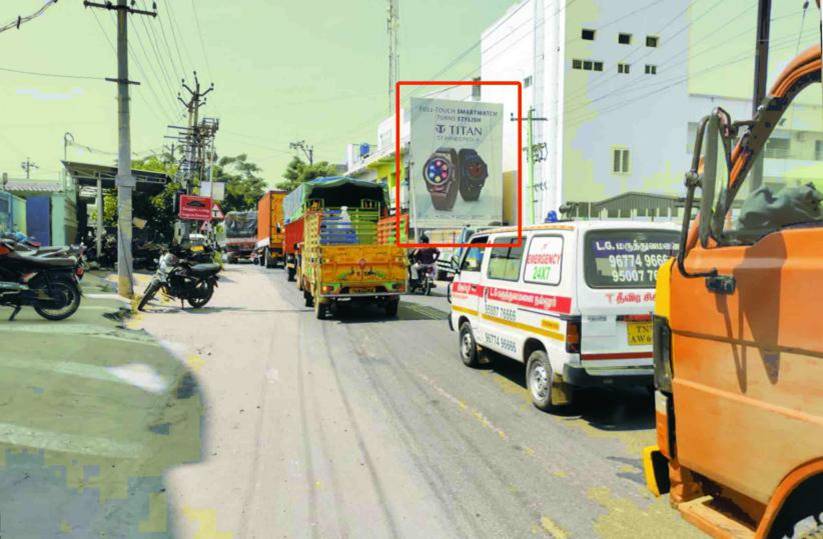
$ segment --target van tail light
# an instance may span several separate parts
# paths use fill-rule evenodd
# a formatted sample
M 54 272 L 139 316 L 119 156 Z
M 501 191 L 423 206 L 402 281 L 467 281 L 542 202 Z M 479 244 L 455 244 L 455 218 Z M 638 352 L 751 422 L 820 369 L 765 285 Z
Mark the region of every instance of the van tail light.
M 324 285 L 323 287 L 322 285 L 321 292 L 324 293 L 329 293 L 333 292 L 334 288 L 334 286 L 330 285 Z
M 0 244 L 0 256 L 9 254 L 10 253 L 10 249 L 4 245 Z
M 566 353 L 580 353 L 581 331 L 581 323 L 579 319 L 569 320 L 566 323 L 565 343 Z

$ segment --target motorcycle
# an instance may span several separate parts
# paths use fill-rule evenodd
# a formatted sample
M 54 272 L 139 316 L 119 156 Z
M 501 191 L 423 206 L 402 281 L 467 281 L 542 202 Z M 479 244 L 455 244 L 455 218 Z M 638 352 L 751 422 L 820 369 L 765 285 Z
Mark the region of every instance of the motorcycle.
M 412 294 L 416 292 L 427 296 L 431 294 L 431 289 L 435 287 L 434 278 L 435 264 L 425 265 L 417 271 L 418 275 L 417 279 L 411 278 L 411 266 L 414 262 L 410 259 L 409 272 L 409 280 L 408 291 Z
M 146 305 L 161 289 L 169 296 L 180 299 L 182 308 L 185 300 L 194 308 L 201 308 L 209 302 L 217 285 L 218 274 L 221 269 L 219 265 L 211 263 L 194 264 L 189 260 L 174 253 L 170 251 L 158 259 L 158 268 L 138 305 L 138 310 L 142 311 Z
M 7 246 L 19 253 L 26 255 L 51 258 L 73 258 L 76 260 L 75 269 L 75 275 L 78 280 L 82 280 L 87 268 L 86 259 L 86 248 L 85 244 L 81 243 L 79 245 L 44 247 L 39 243 L 19 233 L 12 234 L 3 234 L 0 238 L 5 241 Z
M 0 239 L 0 305 L 14 308 L 8 321 L 13 321 L 23 306 L 30 306 L 42 317 L 51 321 L 59 321 L 70 317 L 78 310 L 82 296 L 76 275 L 77 259 L 70 256 L 59 257 L 24 253 L 12 240 Z

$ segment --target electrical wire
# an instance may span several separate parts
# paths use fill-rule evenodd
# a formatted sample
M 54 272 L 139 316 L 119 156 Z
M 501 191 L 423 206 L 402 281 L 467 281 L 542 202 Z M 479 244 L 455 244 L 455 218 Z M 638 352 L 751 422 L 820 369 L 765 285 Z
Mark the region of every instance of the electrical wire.
M 139 32 L 135 31 L 134 36 L 146 62 L 151 70 L 152 75 L 160 88 L 160 94 L 167 98 L 172 105 L 172 110 L 176 109 L 176 102 L 173 97 L 175 94 L 174 87 L 170 81 L 167 74 L 164 69 L 162 63 L 156 63 L 152 61 Z M 132 55 L 140 68 L 144 72 L 145 76 L 149 73 L 143 69 L 143 65 L 130 43 L 129 48 L 133 53 Z M 151 41 L 145 28 L 145 21 L 144 24 L 144 29 L 147 40 Z M 165 112 L 166 106 L 170 103 L 165 103 L 163 107 Z M 156 51 L 155 49 L 155 56 L 159 58 Z M 165 85 L 165 92 L 161 89 Z M 159 75 L 157 69 L 161 69 Z
M 56 0 L 46 0 L 46 2 L 42 7 L 32 14 L 27 16 L 19 16 L 10 22 L 0 27 L 0 33 L 12 29 L 18 29 L 24 23 L 26 23 L 42 15 L 58 1 Z
M 212 73 L 208 56 L 206 52 L 205 44 L 201 27 L 196 7 L 196 0 L 192 0 L 191 5 L 194 16 L 195 23 L 197 30 L 202 53 L 205 61 L 209 77 L 213 80 Z
M 159 32 L 165 45 L 172 73 L 176 71 L 178 75 L 182 77 L 185 72 L 184 64 L 181 61 L 179 65 L 175 64 L 175 58 L 173 54 L 171 54 L 172 49 L 166 33 L 163 21 L 166 17 L 159 16 Z M 152 24 L 149 28 L 155 40 L 159 43 L 157 36 L 157 32 L 155 27 Z M 148 10 L 148 0 L 144 0 L 145 9 Z
M 164 1 L 164 3 L 167 7 L 167 11 L 169 15 L 170 26 L 172 30 L 172 34 L 178 54 L 180 57 L 180 63 L 184 66 L 195 66 L 192 60 L 181 31 L 176 21 L 176 17 L 174 13 L 173 3 L 169 0 L 168 2 Z M 188 61 L 184 62 L 181 53 L 181 47 L 183 53 Z M 180 42 L 178 45 L 177 35 L 180 34 Z
M 4 67 L 0 67 L 0 71 L 36 76 L 60 78 L 84 80 L 93 80 L 106 81 L 105 77 L 100 77 L 85 75 L 61 74 L 30 71 Z

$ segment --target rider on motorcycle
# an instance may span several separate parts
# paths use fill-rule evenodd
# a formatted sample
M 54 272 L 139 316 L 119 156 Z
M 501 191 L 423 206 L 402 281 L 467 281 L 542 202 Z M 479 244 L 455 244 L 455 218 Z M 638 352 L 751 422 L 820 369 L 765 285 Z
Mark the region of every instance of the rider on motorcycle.
M 419 278 L 419 272 L 435 264 L 439 258 L 440 252 L 437 248 L 431 247 L 417 248 L 410 254 L 411 264 L 409 268 L 411 281 L 416 282 Z M 429 239 L 426 235 L 422 235 L 420 239 L 420 243 L 429 244 Z

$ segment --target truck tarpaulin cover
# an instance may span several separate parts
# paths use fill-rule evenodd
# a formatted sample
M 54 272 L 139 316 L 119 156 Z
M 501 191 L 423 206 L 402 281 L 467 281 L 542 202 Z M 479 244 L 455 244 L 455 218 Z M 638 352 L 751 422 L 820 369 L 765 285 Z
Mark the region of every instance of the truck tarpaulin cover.
M 256 237 L 257 233 L 257 211 L 249 211 L 247 212 L 228 212 L 224 219 L 226 234 L 226 238 L 241 238 Z
M 388 193 L 385 186 L 371 181 L 339 176 L 319 178 L 303 183 L 285 197 L 284 202 L 284 212 L 286 224 L 298 219 L 303 215 L 307 202 L 311 200 L 323 200 L 323 207 L 359 207 L 363 199 L 379 201 L 386 208 L 389 204 Z

